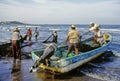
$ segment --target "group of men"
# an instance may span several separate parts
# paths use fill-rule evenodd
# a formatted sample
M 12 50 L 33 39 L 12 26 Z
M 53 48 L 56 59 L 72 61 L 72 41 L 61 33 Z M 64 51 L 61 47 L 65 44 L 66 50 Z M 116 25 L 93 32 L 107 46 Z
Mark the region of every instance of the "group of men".
M 78 56 L 78 49 L 80 41 L 80 40 L 82 36 L 80 33 L 80 32 L 77 31 L 75 25 L 71 25 L 71 30 L 69 32 L 65 42 L 66 43 L 69 41 L 70 44 L 69 45 L 67 54 L 69 54 L 71 52 L 72 48 L 74 48 L 76 56 L 77 54 Z M 93 31 L 94 33 L 93 39 L 95 43 L 97 43 L 101 46 L 102 45 L 101 38 L 101 33 L 99 29 L 100 25 L 96 24 L 92 22 L 90 22 L 90 27 L 88 31 L 83 34 L 84 35 L 88 34 L 89 32 Z
M 32 35 L 32 30 L 29 28 L 28 28 L 25 36 L 23 37 L 20 33 L 20 31 L 18 27 L 17 27 L 13 29 L 12 38 L 12 53 L 14 57 L 14 59 L 18 59 L 16 58 L 21 59 L 21 51 L 19 50 L 21 50 L 20 46 L 20 42 L 24 42 L 24 40 L 26 40 L 31 41 Z M 57 43 L 57 31 L 52 31 L 53 40 L 51 42 Z M 38 39 L 39 32 L 36 26 L 35 29 L 34 34 L 35 38 L 36 42 Z
M 25 36 L 26 37 L 22 37 L 21 33 L 20 35 L 20 31 L 18 27 L 17 27 L 13 29 L 12 38 L 12 52 L 14 59 L 20 59 L 21 61 L 21 53 L 20 42 L 22 42 L 27 39 L 30 41 L 31 41 L 32 33 L 31 29 L 29 27 Z M 37 28 L 36 26 L 34 34 L 35 36 L 36 41 L 37 39 L 38 34 L 39 36 L 39 31 L 38 33 Z
M 69 40 L 69 45 L 67 53 L 67 57 L 72 50 L 74 47 L 75 53 L 77 56 L 79 52 L 79 48 L 80 40 L 82 36 L 81 34 L 79 34 L 81 33 L 76 30 L 76 26 L 74 25 L 69 26 L 71 27 L 71 30 L 69 32 L 65 41 L 65 45 Z M 50 57 L 53 55 L 57 48 L 56 44 L 55 43 L 51 43 L 44 51 L 42 55 L 39 60 L 36 61 L 34 65 L 30 68 L 30 72 L 33 72 L 34 69 L 37 68 L 40 63 L 42 63 L 47 66 L 49 66 Z M 99 28 L 99 25 L 96 24 L 92 22 L 90 22 L 90 29 L 86 32 L 82 35 L 84 35 L 87 34 L 92 31 L 94 32 L 94 37 L 93 38 L 94 42 L 99 44 L 100 45 L 101 45 L 100 38 L 101 36 Z
M 70 45 L 69 43 L 68 52 L 67 51 L 68 55 L 71 51 L 73 47 L 75 51 L 76 56 L 78 53 L 78 49 L 79 45 L 78 47 L 80 40 L 80 38 L 83 36 L 80 34 L 81 33 L 76 30 L 76 26 L 75 25 L 71 25 L 71 29 L 68 34 L 66 39 L 65 42 L 66 44 L 69 40 Z M 21 59 L 21 56 L 20 49 L 21 51 L 19 41 L 20 37 L 19 39 L 20 35 L 21 37 L 20 32 L 18 28 L 14 28 L 12 36 L 12 52 L 15 59 L 17 58 Z M 94 32 L 94 41 L 99 44 L 101 45 L 102 44 L 100 40 L 101 35 L 100 32 L 99 28 L 100 26 L 99 25 L 92 22 L 90 22 L 90 29 L 85 33 L 83 35 L 87 34 L 92 31 Z M 29 37 L 29 41 L 31 41 L 32 33 L 31 29 L 29 28 L 28 28 L 26 36 Z M 55 30 L 53 33 L 54 34 L 52 35 L 56 37 L 53 37 L 53 40 L 56 44 L 57 42 L 57 33 Z M 36 26 L 35 30 L 35 34 L 34 32 L 35 36 L 36 41 L 37 40 L 38 34 L 39 34 Z

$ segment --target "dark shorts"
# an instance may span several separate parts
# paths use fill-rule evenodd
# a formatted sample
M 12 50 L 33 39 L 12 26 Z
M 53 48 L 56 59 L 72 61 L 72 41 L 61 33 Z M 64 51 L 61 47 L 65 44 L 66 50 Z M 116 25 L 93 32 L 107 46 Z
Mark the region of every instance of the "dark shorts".
M 21 59 L 21 54 L 19 41 L 17 40 L 12 40 L 12 53 L 14 57 L 14 59 L 18 59 L 17 58 Z
M 68 52 L 69 54 L 72 50 L 73 49 L 80 47 L 78 45 L 78 43 L 70 43 L 68 50 Z

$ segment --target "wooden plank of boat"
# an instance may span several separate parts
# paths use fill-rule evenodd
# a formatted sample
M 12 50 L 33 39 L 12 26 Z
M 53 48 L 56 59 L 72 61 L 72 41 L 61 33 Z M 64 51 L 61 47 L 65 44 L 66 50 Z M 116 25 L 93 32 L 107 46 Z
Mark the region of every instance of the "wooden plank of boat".
M 94 49 L 90 50 L 84 52 L 79 54 L 80 55 L 70 57 L 66 57 L 62 58 L 59 60 L 58 60 L 54 62 L 59 62 L 53 67 L 54 66 L 39 65 L 40 68 L 50 70 L 54 72 L 57 72 L 64 73 L 76 68 L 84 64 L 85 63 L 90 61 L 101 55 L 106 49 L 107 51 L 107 49 L 111 42 L 112 38 L 111 34 L 110 36 L 109 34 L 109 40 L 108 38 L 109 41 L 107 43 L 100 47 L 94 47 Z M 33 60 L 37 61 L 35 60 L 39 59 L 39 55 L 38 57 L 37 54 L 41 54 L 43 50 L 38 50 L 40 51 L 34 51 L 32 52 L 32 56 Z M 65 54 L 65 49 L 67 49 L 67 46 L 60 46 L 62 47 L 58 47 L 58 51 L 55 53 L 59 53 L 59 50 L 61 54 L 62 52 L 64 55 L 65 56 L 64 52 Z M 87 41 L 87 43 L 92 40 L 88 39 L 88 42 L 87 40 L 83 41 L 83 43 L 84 45 Z M 88 45 L 90 44 L 85 44 Z M 58 65 L 57 67 L 55 66 Z M 91 48 L 93 48 L 92 46 Z

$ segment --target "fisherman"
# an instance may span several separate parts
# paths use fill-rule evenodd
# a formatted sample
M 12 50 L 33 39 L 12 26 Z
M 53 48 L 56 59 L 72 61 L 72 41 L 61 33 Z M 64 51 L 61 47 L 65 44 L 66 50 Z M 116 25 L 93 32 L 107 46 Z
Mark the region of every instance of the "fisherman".
M 26 34 L 29 41 L 31 41 L 32 36 L 32 32 L 30 28 L 28 28 L 27 33 L 28 34 Z
M 58 39 L 57 31 L 53 30 L 51 35 L 44 41 L 42 42 L 45 43 L 52 43 L 50 42 L 54 43 L 57 43 L 57 37 Z M 51 37 L 52 39 L 52 41 L 48 41 Z
M 14 57 L 14 59 L 17 59 L 17 57 L 20 61 L 21 59 L 21 51 L 20 44 L 19 39 L 20 41 L 20 35 L 21 37 L 19 29 L 17 27 L 13 29 L 12 40 L 12 53 Z
M 76 29 L 75 25 L 71 25 L 71 29 L 70 32 L 69 32 L 65 42 L 66 43 L 69 41 L 70 44 L 69 45 L 67 53 L 68 55 L 70 53 L 73 47 L 74 47 L 75 51 L 75 54 L 78 55 L 78 51 L 79 43 L 79 38 L 82 36 L 80 34 Z
M 58 36 L 57 35 L 57 31 L 53 30 L 55 31 L 52 32 L 53 38 L 52 42 L 57 43 L 57 40 Z
M 36 42 L 38 40 L 39 30 L 38 32 L 37 28 L 36 26 L 34 34 Z
M 35 63 L 30 69 L 30 72 L 34 72 L 32 71 L 37 68 L 39 64 L 43 64 L 47 66 L 51 65 L 50 64 L 50 58 L 53 54 L 54 55 L 55 50 L 56 52 L 57 46 L 55 43 L 51 43 L 50 45 L 46 47 L 42 55 Z
M 95 24 L 95 28 L 96 27 L 94 31 L 95 33 L 94 37 L 94 41 L 100 45 L 101 46 L 102 46 L 102 42 L 101 31 L 99 29 L 100 25 Z
M 92 31 L 94 32 L 94 34 L 93 38 L 94 42 L 99 44 L 101 46 L 102 45 L 101 36 L 101 32 L 99 28 L 100 28 L 100 25 L 98 24 L 93 23 L 95 22 L 90 22 L 90 26 L 91 28 L 84 34 L 87 34 Z

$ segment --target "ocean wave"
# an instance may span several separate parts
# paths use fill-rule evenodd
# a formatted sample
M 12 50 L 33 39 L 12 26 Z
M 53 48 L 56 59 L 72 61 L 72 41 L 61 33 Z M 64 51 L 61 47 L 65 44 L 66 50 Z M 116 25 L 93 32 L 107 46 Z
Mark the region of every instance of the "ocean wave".
M 113 50 L 113 54 L 118 57 L 120 57 L 120 52 Z
M 49 28 L 49 30 L 54 31 L 59 31 L 61 29 L 53 28 Z
M 115 51 L 119 53 L 120 53 L 120 44 L 112 44 L 109 46 L 109 50 Z
M 82 73 L 93 78 L 94 78 L 105 81 L 119 81 L 120 75 L 116 73 L 115 73 L 112 71 L 108 71 L 104 69 L 99 69 L 101 68 L 97 69 L 99 68 L 95 68 L 91 69 L 84 69 L 80 71 Z
M 100 29 L 104 32 L 108 32 L 107 33 L 113 32 L 116 33 L 120 33 L 120 30 L 118 29 Z

